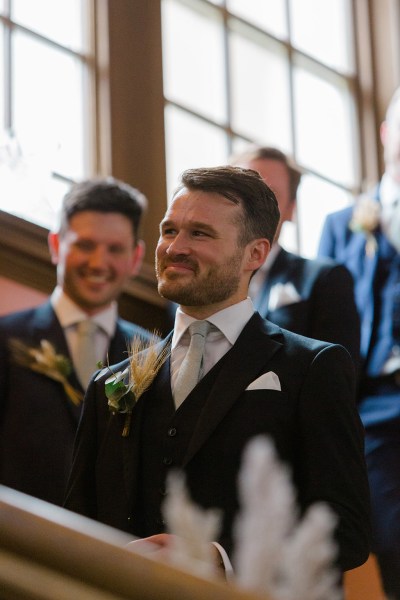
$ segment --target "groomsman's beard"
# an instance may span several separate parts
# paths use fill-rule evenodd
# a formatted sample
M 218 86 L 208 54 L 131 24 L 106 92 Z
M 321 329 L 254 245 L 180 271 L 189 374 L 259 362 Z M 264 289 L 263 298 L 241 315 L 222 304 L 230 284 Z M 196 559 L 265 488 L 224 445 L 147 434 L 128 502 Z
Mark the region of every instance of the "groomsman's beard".
M 222 302 L 234 295 L 238 289 L 240 281 L 240 266 L 242 259 L 242 249 L 234 255 L 226 263 L 209 266 L 207 272 L 203 275 L 199 269 L 195 270 L 188 282 L 185 275 L 183 278 L 180 274 L 172 274 L 164 275 L 165 261 L 157 261 L 156 266 L 156 272 L 158 280 L 158 292 L 163 297 L 184 306 L 206 306 Z

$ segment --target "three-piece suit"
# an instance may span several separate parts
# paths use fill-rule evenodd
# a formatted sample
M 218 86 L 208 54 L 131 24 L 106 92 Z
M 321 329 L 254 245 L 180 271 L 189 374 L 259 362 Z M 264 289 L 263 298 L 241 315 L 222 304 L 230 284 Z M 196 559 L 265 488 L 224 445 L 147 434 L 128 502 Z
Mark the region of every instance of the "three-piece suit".
M 318 500 L 326 501 L 339 517 L 337 533 L 341 569 L 353 568 L 366 560 L 369 550 L 369 503 L 367 479 L 363 453 L 363 432 L 354 401 L 354 367 L 350 356 L 342 347 L 302 337 L 280 328 L 254 313 L 231 348 L 200 381 L 176 411 L 172 397 L 169 360 L 165 363 L 147 391 L 140 398 L 134 408 L 129 437 L 122 437 L 125 415 L 110 413 L 104 391 L 105 376 L 89 384 L 75 446 L 73 464 L 65 505 L 69 509 L 140 537 L 144 537 L 165 531 L 162 507 L 166 492 L 166 474 L 170 468 L 183 469 L 192 501 L 205 508 L 218 507 L 224 514 L 219 541 L 230 554 L 233 546 L 232 528 L 238 509 L 237 478 L 243 449 L 253 436 L 264 435 L 272 438 L 280 458 L 289 465 L 302 511 Z M 281 389 L 246 389 L 255 380 L 271 370 L 279 378 Z M 125 361 L 112 369 L 116 371 L 126 369 Z
M 73 444 L 82 406 L 75 406 L 65 393 L 62 384 L 44 375 L 15 363 L 12 359 L 9 348 L 9 340 L 14 337 L 30 347 L 39 347 L 41 340 L 48 340 L 58 353 L 70 359 L 66 338 L 50 302 L 46 302 L 39 307 L 7 315 L 0 319 L 0 483 L 28 494 L 59 505 L 63 502 L 66 483 L 70 469 Z M 109 363 L 120 361 L 126 355 L 127 343 L 134 333 L 145 333 L 141 328 L 118 318 L 115 334 L 109 346 Z M 68 377 L 69 384 L 83 394 L 83 390 L 73 369 Z

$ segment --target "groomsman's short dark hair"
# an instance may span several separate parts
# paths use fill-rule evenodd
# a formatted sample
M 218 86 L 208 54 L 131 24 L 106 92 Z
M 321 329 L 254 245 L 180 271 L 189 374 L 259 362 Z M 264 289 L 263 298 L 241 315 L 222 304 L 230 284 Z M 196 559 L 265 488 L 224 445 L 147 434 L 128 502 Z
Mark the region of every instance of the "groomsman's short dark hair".
M 64 197 L 61 210 L 59 231 L 62 233 L 68 229 L 69 222 L 74 215 L 84 211 L 92 211 L 104 213 L 120 213 L 129 219 L 132 225 L 133 234 L 135 242 L 137 244 L 139 227 L 142 215 L 147 206 L 147 199 L 139 190 L 127 184 L 112 177 L 100 178 L 89 179 L 73 184 Z

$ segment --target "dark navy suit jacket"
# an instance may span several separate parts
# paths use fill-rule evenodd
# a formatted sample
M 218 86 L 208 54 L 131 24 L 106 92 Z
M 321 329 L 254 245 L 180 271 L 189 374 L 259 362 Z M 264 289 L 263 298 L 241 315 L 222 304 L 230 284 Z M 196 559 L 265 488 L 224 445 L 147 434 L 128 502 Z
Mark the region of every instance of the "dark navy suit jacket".
M 0 317 L 0 483 L 23 492 L 56 504 L 61 504 L 64 496 L 66 483 L 70 468 L 73 443 L 82 407 L 73 405 L 65 393 L 61 384 L 43 375 L 15 364 L 11 360 L 8 344 L 10 338 L 17 338 L 33 348 L 39 346 L 42 338 L 51 342 L 58 353 L 70 358 L 66 340 L 62 329 L 50 303 L 46 303 L 36 308 Z M 148 336 L 146 331 L 119 318 L 115 334 L 109 346 L 109 363 L 118 362 L 124 358 L 127 348 L 126 342 L 135 332 Z M 83 391 L 76 375 L 73 371 L 68 380 L 74 388 Z
M 359 358 L 360 330 L 359 318 L 354 298 L 353 280 L 351 275 L 346 268 L 329 258 L 314 260 L 307 259 L 281 249 L 270 269 L 264 283 L 261 302 L 255 301 L 255 306 L 262 316 L 284 328 L 308 337 L 343 345 L 349 352 L 357 365 Z M 273 310 L 269 310 L 268 305 L 271 288 L 278 283 L 288 283 L 292 283 L 300 298 L 299 301 L 281 306 Z
M 170 466 L 185 470 L 191 496 L 195 502 L 204 507 L 219 507 L 225 516 L 220 541 L 229 553 L 232 548 L 232 525 L 238 508 L 237 477 L 243 449 L 249 440 L 259 434 L 268 435 L 274 442 L 281 458 L 289 465 L 298 494 L 298 500 L 302 510 L 318 500 L 327 502 L 339 518 L 337 537 L 339 544 L 339 562 L 343 569 L 353 568 L 366 561 L 369 551 L 369 494 L 363 452 L 363 431 L 354 401 L 355 385 L 354 366 L 348 353 L 340 346 L 309 339 L 279 328 L 255 313 L 243 330 L 234 346 L 194 389 L 179 409 L 170 416 L 173 421 L 187 402 L 196 401 L 196 395 L 202 394 L 204 403 L 181 461 Z M 165 364 L 149 389 L 142 395 L 133 411 L 131 435 L 125 439 L 121 434 L 125 418 L 123 414 L 110 415 L 104 391 L 104 377 L 89 384 L 76 441 L 73 464 L 65 505 L 69 509 L 136 535 L 134 528 L 136 500 L 142 489 L 141 468 L 141 450 L 147 442 L 142 436 L 142 424 L 154 398 L 164 394 L 165 402 L 171 402 L 169 363 Z M 268 371 L 276 372 L 281 384 L 281 391 L 268 389 L 246 390 L 250 383 Z M 128 366 L 126 361 L 112 369 L 120 370 Z M 167 441 L 171 425 L 167 424 L 165 435 Z M 159 480 L 159 473 L 155 473 L 154 481 Z M 161 460 L 159 469 L 166 469 Z M 180 435 L 177 427 L 174 439 Z M 211 383 L 205 387 L 206 377 Z

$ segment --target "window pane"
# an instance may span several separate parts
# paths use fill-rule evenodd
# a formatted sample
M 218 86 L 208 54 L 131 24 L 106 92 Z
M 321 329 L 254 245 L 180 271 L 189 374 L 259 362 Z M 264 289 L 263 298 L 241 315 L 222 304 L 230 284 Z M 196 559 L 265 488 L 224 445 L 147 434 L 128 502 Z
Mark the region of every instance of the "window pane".
M 351 13 L 349 0 L 331 0 L 327 1 L 315 0 L 291 0 L 291 20 L 293 44 L 301 50 L 327 65 L 337 69 L 349 72 L 353 70 L 353 57 L 350 51 Z
M 338 78 L 336 81 L 328 81 L 313 74 L 300 67 L 295 69 L 294 76 L 294 82 L 295 126 L 297 145 L 297 158 L 300 163 L 321 174 L 349 186 L 354 185 L 356 180 L 356 172 L 354 157 L 355 135 L 352 135 L 352 101 L 344 82 Z
M 227 7 L 230 12 L 244 19 L 258 27 L 267 31 L 280 38 L 287 38 L 286 0 L 227 0 Z
M 291 131 L 289 89 L 289 74 L 287 58 L 278 44 L 271 42 L 264 36 L 256 36 L 251 39 L 247 36 L 242 35 L 244 29 L 231 22 L 234 28 L 230 36 L 232 95 L 232 126 L 235 131 L 243 136 L 262 144 L 275 145 L 285 151 L 291 151 Z
M 73 179 L 80 179 L 84 173 L 85 140 L 84 135 L 83 100 L 84 90 L 83 67 L 76 58 L 33 39 L 21 32 L 15 32 L 13 40 L 14 63 L 13 80 L 13 129 L 22 145 L 35 153 L 45 156 L 51 170 Z
M 299 250 L 302 255 L 310 257 L 315 257 L 317 252 L 322 229 L 326 216 L 330 213 L 352 204 L 353 200 L 352 195 L 344 190 L 321 179 L 311 175 L 303 175 L 298 193 L 297 204 L 297 220 L 299 228 L 300 247 Z
M 227 136 L 222 130 L 203 121 L 171 105 L 167 105 L 165 112 L 166 140 L 168 199 L 170 199 L 173 191 L 177 185 L 179 175 L 184 169 L 208 166 L 216 166 L 227 162 Z
M 226 97 L 224 67 L 224 44 L 222 20 L 221 15 L 214 9 L 196 3 L 201 8 L 206 9 L 204 13 L 193 10 L 173 0 L 163 0 L 163 48 L 164 70 L 164 93 L 167 98 L 218 122 L 224 123 L 226 119 Z
M 47 163 L 37 154 L 27 152 L 15 137 L 3 133 L 0 139 L 0 209 L 29 220 L 45 227 L 51 227 L 54 223 L 55 213 L 61 201 L 63 190 L 54 190 L 50 173 Z
M 46 37 L 55 41 L 60 44 L 70 47 L 76 50 L 84 50 L 84 33 L 83 28 L 87 22 L 85 16 L 87 16 L 87 0 L 13 0 L 11 5 L 12 9 L 11 13 L 12 19 L 26 27 L 33 30 Z

